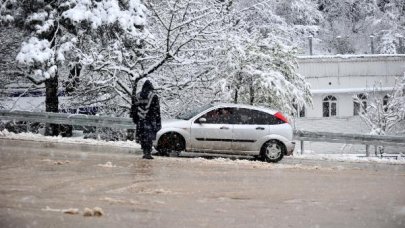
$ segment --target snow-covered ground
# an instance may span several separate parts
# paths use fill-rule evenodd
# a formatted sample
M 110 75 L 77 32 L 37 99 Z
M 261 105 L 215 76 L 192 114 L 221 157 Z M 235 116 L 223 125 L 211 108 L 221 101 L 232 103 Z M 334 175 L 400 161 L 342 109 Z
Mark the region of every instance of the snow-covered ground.
M 26 133 L 21 133 L 17 134 L 4 130 L 0 132 L 0 138 L 14 139 L 19 140 L 28 140 L 46 142 L 55 142 L 66 143 L 85 144 L 89 145 L 108 146 L 126 147 L 130 148 L 141 149 L 140 145 L 132 141 L 109 141 L 90 139 L 83 139 L 80 135 L 75 137 L 65 138 L 60 136 L 56 137 L 48 136 L 44 136 L 40 134 Z
M 401 154 L 399 155 L 395 155 L 385 154 L 383 158 L 370 156 L 372 157 L 365 157 L 365 155 L 353 154 L 305 154 L 301 155 L 294 155 L 294 159 L 298 159 L 319 160 L 337 161 L 346 162 L 368 162 L 375 163 L 396 164 L 405 164 L 405 156 Z
M 395 164 L 405 164 L 405 155 L 400 154 L 392 155 L 386 154 L 384 158 L 374 157 L 364 157 L 364 154 L 354 153 L 356 154 L 348 154 L 334 153 L 332 154 L 316 153 L 313 151 L 306 150 L 302 155 L 297 152 L 294 152 L 294 156 L 288 158 L 303 160 L 326 161 L 353 162 L 362 163 L 372 163 Z M 83 139 L 78 133 L 78 136 L 69 138 L 57 137 L 44 136 L 39 134 L 27 133 L 23 133 L 17 134 L 4 130 L 0 132 L 0 138 L 14 139 L 19 140 L 28 140 L 46 142 L 67 143 L 82 144 L 104 146 L 126 147 L 135 149 L 140 150 L 140 145 L 132 141 L 107 141 L 91 139 Z M 218 158 L 211 160 L 211 162 L 224 164 L 229 163 L 250 163 L 254 161 L 245 160 L 235 161 L 225 158 Z

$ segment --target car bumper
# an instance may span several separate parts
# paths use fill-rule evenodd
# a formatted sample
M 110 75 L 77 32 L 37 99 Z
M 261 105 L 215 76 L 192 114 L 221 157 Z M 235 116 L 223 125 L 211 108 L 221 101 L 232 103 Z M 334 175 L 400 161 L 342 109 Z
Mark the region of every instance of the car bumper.
M 292 155 L 295 148 L 295 146 L 296 142 L 292 142 L 294 141 L 286 143 L 286 155 L 288 156 Z

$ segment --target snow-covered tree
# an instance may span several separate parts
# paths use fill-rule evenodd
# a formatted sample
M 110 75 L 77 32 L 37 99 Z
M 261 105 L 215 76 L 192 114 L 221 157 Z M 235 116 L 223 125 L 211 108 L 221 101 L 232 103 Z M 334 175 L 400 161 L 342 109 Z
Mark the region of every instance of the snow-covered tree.
M 9 101 L 8 96 L 10 96 L 10 88 L 15 87 L 18 85 L 23 85 L 25 80 L 21 72 L 18 68 L 18 64 L 16 63 L 15 59 L 18 53 L 19 48 L 23 39 L 23 34 L 21 30 L 15 27 L 5 25 L 1 27 L 0 36 L 0 100 L 0 108 L 7 107 L 6 100 Z
M 292 0 L 290 1 L 278 1 L 274 11 L 276 15 L 280 16 L 284 21 L 281 25 L 283 30 L 288 31 L 284 38 L 290 41 L 293 46 L 297 49 L 298 54 L 304 54 L 309 53 L 308 42 L 308 37 L 313 37 L 315 42 L 319 42 L 319 33 L 321 30 L 323 24 L 324 26 L 325 21 L 324 17 L 317 7 L 317 0 Z
M 16 59 L 23 67 L 28 78 L 35 84 L 45 84 L 46 90 L 46 112 L 57 112 L 59 107 L 58 97 L 59 81 L 59 72 L 62 67 L 73 63 L 73 68 L 78 63 L 85 48 L 80 45 L 89 44 L 87 40 L 102 41 L 104 36 L 121 35 L 131 37 L 133 41 L 143 34 L 141 28 L 145 23 L 145 8 L 139 0 L 130 0 L 126 1 L 112 0 L 59 0 L 55 1 L 40 0 L 20 1 L 4 0 L 1 5 L 2 9 L 1 17 L 2 23 L 14 23 L 18 26 L 22 26 L 29 34 L 27 40 L 22 43 L 21 49 Z M 46 130 L 46 134 L 57 135 L 59 130 L 57 125 L 51 125 Z
M 1 0 L 0 3 L 0 24 L 2 25 L 6 25 L 12 23 L 14 20 L 14 15 L 15 17 L 13 10 L 15 4 L 16 6 L 17 1 L 15 0 Z
M 223 83 L 225 83 L 224 88 L 228 88 L 234 102 L 253 104 L 258 104 L 273 107 L 291 113 L 295 112 L 294 106 L 302 107 L 311 104 L 311 95 L 309 89 L 309 85 L 305 80 L 305 78 L 297 73 L 296 50 L 277 41 L 275 37 L 268 34 L 265 36 L 259 33 L 252 33 L 243 40 L 230 38 L 229 44 L 226 57 L 226 61 L 221 64 L 220 71 L 224 78 Z
M 203 44 L 194 42 L 192 49 L 188 48 L 186 56 L 187 61 L 179 61 L 177 66 L 182 63 L 183 67 L 169 70 L 165 69 L 164 74 L 171 72 L 181 73 L 180 76 L 168 77 L 175 80 L 160 80 L 170 86 L 165 95 L 166 100 L 169 95 L 176 98 L 170 100 L 169 104 L 175 104 L 183 107 L 188 104 L 203 104 L 213 100 L 235 101 L 235 97 L 240 102 L 270 106 L 294 112 L 293 104 L 301 107 L 305 104 L 310 104 L 310 98 L 309 87 L 304 78 L 296 73 L 297 64 L 295 60 L 296 48 L 284 44 L 293 44 L 292 40 L 286 39 L 283 35 L 292 34 L 293 30 L 287 28 L 287 23 L 274 13 L 275 7 L 271 1 L 240 2 L 228 1 L 218 9 L 223 17 L 217 17 L 220 23 L 212 27 L 221 32 L 219 39 L 217 34 L 211 32 L 209 42 L 205 39 Z M 302 19 L 301 23 L 313 26 L 310 21 L 317 15 L 310 18 Z M 172 84 L 180 85 L 182 81 L 185 86 L 178 90 L 172 88 L 180 88 Z M 195 56 L 199 56 L 200 61 L 196 61 Z M 170 63 L 165 66 L 174 67 Z M 192 64 L 184 66 L 187 62 Z M 181 80 L 181 75 L 186 76 Z
M 189 88 L 191 91 L 200 80 L 205 81 L 210 62 L 214 62 L 210 53 L 214 49 L 218 34 L 222 30 L 219 26 L 223 20 L 223 13 L 226 6 L 224 2 L 214 0 L 206 1 L 170 0 L 172 1 L 146 1 L 145 4 L 148 8 L 149 16 L 148 25 L 149 29 L 147 34 L 137 43 L 128 44 L 125 38 L 115 36 L 111 44 L 104 47 L 93 45 L 89 53 L 84 55 L 86 61 L 82 61 L 90 75 L 85 82 L 81 81 L 83 88 L 78 90 L 77 96 L 96 104 L 112 104 L 115 110 L 119 110 L 120 115 L 126 114 L 134 101 L 137 88 L 145 77 L 155 82 L 158 90 L 166 96 L 175 96 L 172 92 Z M 163 106 L 163 111 L 167 110 Z
M 367 96 L 371 99 L 367 101 L 367 106 L 361 105 L 360 106 L 362 109 L 359 114 L 363 121 L 369 126 L 371 135 L 372 134 L 378 135 L 395 134 L 399 129 L 396 128 L 400 122 L 405 121 L 405 73 L 404 76 L 400 78 L 397 78 L 395 85 L 392 91 L 387 94 L 383 97 L 381 97 L 380 86 L 376 85 L 372 94 Z M 355 102 L 361 104 L 362 100 L 355 96 Z
M 381 84 L 376 84 L 372 93 L 366 96 L 370 98 L 365 104 L 365 100 L 355 96 L 353 101 L 358 103 L 360 108 L 359 115 L 363 121 L 370 129 L 370 134 L 375 135 L 388 135 L 403 134 L 404 132 L 400 125 L 404 126 L 405 118 L 405 74 L 402 78 L 397 78 L 395 85 L 392 91 L 381 97 Z M 375 146 L 375 155 L 382 154 L 384 153 L 384 146 Z
M 399 0 L 344 0 L 340 1 L 326 0 L 318 0 L 318 8 L 327 22 L 323 25 L 319 35 L 321 41 L 325 51 L 332 53 L 371 53 L 370 40 L 370 36 L 374 36 L 374 47 L 375 53 L 386 54 L 395 54 L 399 49 L 399 37 L 405 37 L 405 1 Z
M 390 0 L 392 1 L 381 0 L 377 1 L 378 7 L 381 13 L 381 17 L 374 20 L 375 24 L 372 28 L 371 33 L 376 36 L 376 44 L 377 53 L 386 54 L 393 54 L 398 53 L 401 47 L 398 45 L 400 44 L 399 39 L 405 39 L 405 1 L 399 0 Z
M 297 106 L 301 108 L 305 105 L 311 105 L 311 98 L 309 87 L 304 78 L 296 72 L 297 68 L 296 56 L 297 52 L 294 42 L 290 39 L 286 39 L 287 35 L 294 34 L 294 30 L 288 27 L 288 23 L 274 12 L 281 6 L 277 5 L 270 1 L 263 1 L 252 5 L 243 5 L 238 7 L 230 14 L 234 15 L 231 21 L 231 26 L 224 36 L 223 49 L 223 54 L 217 64 L 217 70 L 224 95 L 223 99 L 235 102 L 264 105 L 279 109 L 290 113 L 294 113 Z

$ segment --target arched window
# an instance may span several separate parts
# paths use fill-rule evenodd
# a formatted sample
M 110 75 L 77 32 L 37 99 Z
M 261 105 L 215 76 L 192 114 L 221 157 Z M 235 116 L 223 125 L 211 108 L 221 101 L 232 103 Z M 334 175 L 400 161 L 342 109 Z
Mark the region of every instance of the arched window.
M 336 97 L 335 97 L 331 95 L 327 95 L 323 100 L 323 117 L 325 117 L 336 116 L 337 110 L 337 101 Z
M 387 112 L 388 111 L 388 107 L 389 95 L 385 95 L 383 98 L 383 106 L 384 112 Z
M 354 116 L 359 115 L 360 111 L 365 112 L 367 107 L 367 97 L 366 95 L 361 93 L 356 96 L 356 98 L 353 103 L 354 105 L 353 114 Z

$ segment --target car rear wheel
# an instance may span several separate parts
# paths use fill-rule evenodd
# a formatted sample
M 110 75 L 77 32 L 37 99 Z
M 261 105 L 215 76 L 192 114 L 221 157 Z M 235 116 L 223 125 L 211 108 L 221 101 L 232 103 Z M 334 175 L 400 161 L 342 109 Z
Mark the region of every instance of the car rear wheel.
M 270 162 L 277 162 L 281 160 L 282 159 L 285 152 L 285 148 L 284 144 L 279 141 L 275 140 L 270 140 L 266 142 L 262 147 L 260 155 L 263 161 Z
M 180 152 L 184 150 L 185 148 L 185 142 L 184 138 L 180 135 L 176 133 L 172 132 L 165 134 L 161 136 L 158 142 L 158 146 L 157 149 L 159 153 L 159 155 L 166 156 L 179 156 Z

